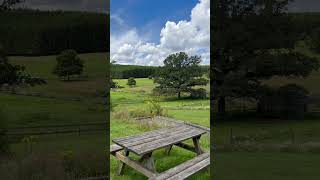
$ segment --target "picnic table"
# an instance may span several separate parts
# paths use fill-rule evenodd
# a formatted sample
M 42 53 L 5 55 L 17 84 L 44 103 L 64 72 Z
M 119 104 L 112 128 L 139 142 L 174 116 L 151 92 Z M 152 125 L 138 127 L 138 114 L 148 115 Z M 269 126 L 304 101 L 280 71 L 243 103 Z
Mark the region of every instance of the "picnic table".
M 121 162 L 118 171 L 118 175 L 122 175 L 125 164 L 145 175 L 150 179 L 183 179 L 209 166 L 210 162 L 210 157 L 209 153 L 205 153 L 201 148 L 199 142 L 202 135 L 208 132 L 202 129 L 187 125 L 182 125 L 180 126 L 165 128 L 148 132 L 138 135 L 120 138 L 116 138 L 112 140 L 115 144 L 111 146 L 110 152 Z M 165 149 L 166 154 L 169 154 L 173 146 L 174 145 L 196 153 L 196 157 L 184 163 L 170 169 L 160 174 L 156 171 L 154 159 L 152 155 L 155 150 L 161 149 Z M 140 157 L 140 160 L 134 160 L 129 157 L 130 152 Z M 182 142 L 190 139 L 193 139 L 193 146 Z

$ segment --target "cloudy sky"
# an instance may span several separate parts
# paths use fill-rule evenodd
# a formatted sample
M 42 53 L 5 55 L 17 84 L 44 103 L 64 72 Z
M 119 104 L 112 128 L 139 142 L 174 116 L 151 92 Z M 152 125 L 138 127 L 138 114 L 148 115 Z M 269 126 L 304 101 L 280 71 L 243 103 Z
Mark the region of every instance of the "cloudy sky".
M 114 60 L 121 64 L 154 65 L 162 65 L 163 61 L 169 54 L 182 51 L 186 52 L 190 55 L 201 55 L 203 64 L 209 64 L 210 40 L 210 0 L 163 0 L 159 1 L 141 0 L 111 0 L 110 12 L 111 16 L 111 60 Z

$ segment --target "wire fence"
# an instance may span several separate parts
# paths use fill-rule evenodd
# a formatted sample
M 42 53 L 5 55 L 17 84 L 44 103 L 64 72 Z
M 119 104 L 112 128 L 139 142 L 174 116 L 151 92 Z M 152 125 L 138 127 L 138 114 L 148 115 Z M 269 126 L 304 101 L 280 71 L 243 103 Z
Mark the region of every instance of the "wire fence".
M 98 122 L 97 123 L 93 123 L 71 124 L 60 124 L 56 125 L 38 126 L 30 126 L 14 127 L 5 129 L 6 133 L 6 134 L 9 138 L 10 139 L 15 138 L 19 138 L 29 136 L 53 135 L 64 134 L 78 134 L 78 136 L 90 133 L 91 132 L 106 132 L 107 130 L 107 122 Z

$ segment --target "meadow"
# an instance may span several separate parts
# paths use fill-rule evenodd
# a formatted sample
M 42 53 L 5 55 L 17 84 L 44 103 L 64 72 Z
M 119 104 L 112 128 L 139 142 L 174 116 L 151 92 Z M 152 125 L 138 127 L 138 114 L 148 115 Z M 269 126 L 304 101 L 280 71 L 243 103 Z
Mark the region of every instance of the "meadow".
M 320 72 L 312 72 L 310 76 L 306 78 L 284 78 L 276 77 L 264 82 L 274 87 L 278 87 L 290 83 L 295 83 L 301 85 L 307 89 L 312 100 L 308 107 L 309 111 L 303 120 L 287 120 L 272 118 L 261 117 L 252 109 L 255 103 L 242 102 L 230 103 L 226 106 L 229 112 L 227 121 L 216 122 L 213 130 L 214 134 L 214 143 L 216 144 L 215 163 L 213 174 L 214 178 L 223 180 L 234 179 L 245 180 L 266 179 L 289 179 L 287 180 L 304 179 L 307 177 L 311 180 L 316 179 L 320 176 L 318 169 L 318 164 L 320 157 L 320 135 L 319 130 L 320 126 L 319 101 L 317 100 L 320 94 L 319 84 L 315 83 L 319 81 Z
M 33 87 L 21 87 L 16 89 L 16 94 L 5 92 L 0 92 L 0 107 L 5 117 L 7 128 L 38 126 L 63 125 L 68 124 L 105 123 L 107 119 L 106 115 L 105 96 L 108 54 L 106 53 L 79 54 L 85 65 L 83 77 L 74 79 L 73 81 L 67 82 L 62 81 L 51 73 L 56 62 L 55 56 L 25 57 L 19 56 L 9 57 L 10 62 L 14 64 L 24 65 L 27 72 L 35 76 L 43 78 L 47 81 L 47 84 Z M 13 141 L 10 146 L 11 155 L 7 158 L 1 159 L 0 172 L 4 179 L 19 179 L 23 178 L 30 179 L 69 179 L 75 176 L 81 177 L 106 175 L 105 147 L 107 129 L 106 131 L 83 133 L 79 136 L 77 133 L 45 135 L 35 135 L 22 137 Z
M 111 114 L 111 120 L 110 139 L 118 137 L 122 137 L 142 133 L 153 129 L 160 128 L 159 126 L 149 126 L 134 120 L 133 117 L 148 116 L 149 101 L 156 101 L 162 107 L 165 112 L 165 115 L 178 120 L 181 120 L 208 127 L 210 126 L 210 112 L 209 99 L 197 100 L 190 99 L 186 97 L 179 99 L 175 97 L 154 97 L 152 94 L 152 90 L 155 86 L 152 79 L 144 78 L 136 78 L 137 85 L 133 87 L 126 85 L 128 79 L 114 79 L 114 81 L 124 88 L 112 89 L 111 92 L 111 103 L 113 104 L 114 108 Z M 193 158 L 195 154 L 177 147 L 172 150 L 171 156 L 166 156 L 163 149 L 155 152 L 156 166 L 158 172 L 162 172 Z M 126 168 L 123 176 L 117 176 L 116 174 L 118 166 L 117 160 L 111 155 L 111 166 L 110 171 L 111 175 L 111 179 L 127 179 L 125 180 L 134 179 L 148 179 L 131 168 Z M 203 149 L 209 152 L 210 144 L 209 135 L 204 135 L 201 139 L 200 143 Z M 193 176 L 189 179 L 210 179 L 210 175 L 208 171 L 204 171 Z M 205 88 L 209 90 L 209 85 Z M 187 143 L 191 143 L 189 140 Z M 133 158 L 137 158 L 134 155 Z

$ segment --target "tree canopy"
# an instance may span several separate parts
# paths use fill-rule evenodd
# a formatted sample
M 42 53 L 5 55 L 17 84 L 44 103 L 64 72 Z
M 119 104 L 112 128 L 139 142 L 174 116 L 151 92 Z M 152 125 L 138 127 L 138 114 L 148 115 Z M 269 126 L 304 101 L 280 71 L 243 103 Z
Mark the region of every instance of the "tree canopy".
M 192 87 L 199 85 L 206 85 L 209 81 L 201 76 L 203 76 L 203 72 L 200 66 L 201 61 L 201 57 L 197 56 L 189 56 L 183 52 L 171 54 L 164 60 L 164 66 L 159 69 L 157 76 L 154 81 L 159 84 L 155 89 L 163 93 L 173 93 L 177 94 L 178 98 L 180 98 L 182 92 L 191 92 Z
M 46 81 L 40 78 L 34 77 L 27 73 L 25 73 L 25 67 L 23 66 L 10 64 L 7 57 L 3 47 L 0 44 L 0 87 L 6 84 L 7 85 L 11 86 L 24 85 L 30 85 L 32 86 L 46 83 Z
M 78 75 L 82 74 L 84 65 L 83 66 L 83 62 L 77 54 L 78 53 L 74 50 L 69 49 L 71 50 L 66 50 L 62 52 L 56 57 L 57 63 L 57 64 L 54 69 L 53 73 L 60 77 L 67 78 L 68 82 L 70 80 L 70 76 L 74 75 Z
M 286 7 L 290 0 L 279 1 L 275 0 L 218 0 L 213 2 L 213 16 L 212 35 L 213 39 L 212 44 L 212 55 L 213 63 L 212 74 L 214 98 L 218 100 L 218 109 L 222 114 L 225 110 L 225 97 L 233 98 L 246 97 L 255 99 L 259 98 L 259 90 L 263 89 L 262 81 L 277 76 L 291 76 L 306 77 L 314 70 L 319 69 L 319 61 L 312 57 L 310 57 L 295 50 L 295 46 L 298 41 L 302 40 L 303 33 L 295 30 L 293 21 L 286 11 Z
M 2 0 L 2 2 L 0 4 L 0 11 L 8 10 L 13 6 L 19 3 L 21 3 L 25 1 L 23 0 Z

